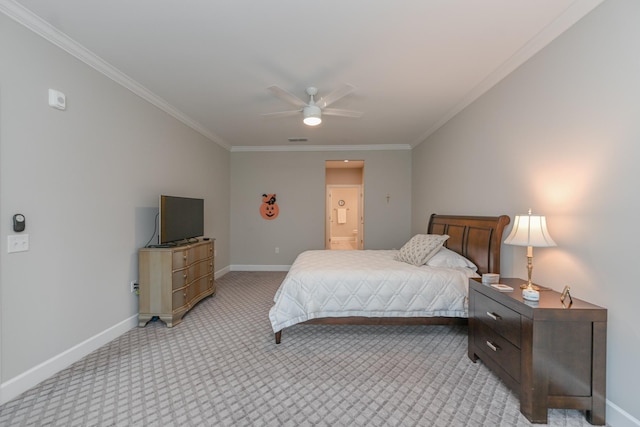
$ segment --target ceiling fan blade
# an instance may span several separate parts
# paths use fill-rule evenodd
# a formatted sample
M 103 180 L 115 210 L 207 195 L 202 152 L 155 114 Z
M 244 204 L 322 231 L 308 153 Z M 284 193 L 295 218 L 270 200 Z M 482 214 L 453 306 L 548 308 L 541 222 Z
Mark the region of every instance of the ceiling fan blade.
M 263 117 L 272 118 L 286 117 L 298 115 L 303 111 L 301 110 L 292 110 L 290 111 L 284 111 L 269 113 L 263 113 L 261 114 Z
M 349 94 L 356 89 L 352 86 L 345 83 L 343 86 L 335 90 L 324 97 L 321 97 L 316 103 L 320 108 L 324 108 L 328 106 Z
M 269 87 L 268 90 L 272 92 L 276 96 L 284 101 L 297 107 L 304 107 L 308 104 L 306 102 L 287 91 L 279 87 L 274 85 Z
M 331 108 L 327 108 L 322 110 L 322 114 L 327 115 L 340 116 L 344 117 L 359 118 L 363 116 L 365 114 L 362 112 L 350 110 L 348 110 Z

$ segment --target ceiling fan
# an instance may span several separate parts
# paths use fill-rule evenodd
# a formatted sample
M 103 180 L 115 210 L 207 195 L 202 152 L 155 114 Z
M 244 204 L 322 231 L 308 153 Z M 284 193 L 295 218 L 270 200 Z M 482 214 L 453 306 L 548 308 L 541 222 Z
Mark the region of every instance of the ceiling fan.
M 287 91 L 275 85 L 268 88 L 273 94 L 288 103 L 299 109 L 293 110 L 261 114 L 266 117 L 284 117 L 297 115 L 302 113 L 304 124 L 311 126 L 318 126 L 322 121 L 322 114 L 329 115 L 356 118 L 362 117 L 363 113 L 356 111 L 332 108 L 326 108 L 330 105 L 354 91 L 354 87 L 346 84 L 316 101 L 314 98 L 318 93 L 318 89 L 314 87 L 309 87 L 305 90 L 310 100 L 306 102 Z

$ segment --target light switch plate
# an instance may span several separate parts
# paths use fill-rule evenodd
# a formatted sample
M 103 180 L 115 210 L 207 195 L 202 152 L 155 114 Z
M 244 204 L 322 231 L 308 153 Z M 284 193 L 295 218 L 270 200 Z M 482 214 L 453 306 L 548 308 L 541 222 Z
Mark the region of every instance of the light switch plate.
M 65 94 L 59 91 L 53 89 L 49 89 L 49 106 L 61 110 L 66 110 L 66 98 Z
M 21 234 L 17 235 L 8 235 L 8 253 L 21 252 L 29 250 L 29 234 Z

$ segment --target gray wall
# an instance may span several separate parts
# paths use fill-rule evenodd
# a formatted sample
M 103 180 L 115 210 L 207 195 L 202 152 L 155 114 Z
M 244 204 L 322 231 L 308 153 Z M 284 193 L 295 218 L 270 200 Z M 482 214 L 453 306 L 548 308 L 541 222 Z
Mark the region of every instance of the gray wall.
M 289 266 L 299 253 L 308 249 L 324 249 L 325 223 L 325 160 L 360 159 L 365 161 L 364 172 L 365 214 L 364 239 L 366 249 L 379 249 L 398 248 L 410 238 L 411 197 L 411 152 L 407 150 L 392 151 L 316 152 L 232 152 L 231 157 L 231 261 L 234 268 L 242 269 L 247 267 L 264 265 Z M 263 220 L 258 211 L 263 193 L 276 193 L 280 212 L 276 220 Z M 386 201 L 387 193 L 391 196 L 389 205 Z M 280 253 L 276 255 L 274 247 L 279 247 Z
M 20 25 L 0 13 L 0 209 L 1 369 L 3 383 L 117 325 L 135 319 L 137 314 L 137 297 L 129 291 L 129 282 L 137 279 L 137 252 L 152 236 L 159 194 L 164 193 L 205 198 L 206 234 L 217 239 L 218 266 L 229 266 L 229 152 Z M 29 252 L 8 254 L 6 249 L 7 235 L 12 234 L 11 216 L 18 212 L 25 214 L 30 242 Z M 47 105 L 49 87 L 66 93 L 68 110 L 59 112 Z
M 425 212 L 489 214 L 521 214 L 531 207 L 535 213 L 546 215 L 550 232 L 558 247 L 534 249 L 534 281 L 561 291 L 565 284 L 570 285 L 574 296 L 608 308 L 609 319 L 608 332 L 607 399 L 639 420 L 638 396 L 640 348 L 640 325 L 638 318 L 640 287 L 635 281 L 640 230 L 637 226 L 640 203 L 638 159 L 640 152 L 640 2 L 633 0 L 609 0 L 602 5 L 461 113 L 413 151 L 413 231 L 423 229 Z M 526 248 L 503 245 L 503 275 L 526 278 Z M 608 420 L 613 426 L 631 425 L 609 406 Z

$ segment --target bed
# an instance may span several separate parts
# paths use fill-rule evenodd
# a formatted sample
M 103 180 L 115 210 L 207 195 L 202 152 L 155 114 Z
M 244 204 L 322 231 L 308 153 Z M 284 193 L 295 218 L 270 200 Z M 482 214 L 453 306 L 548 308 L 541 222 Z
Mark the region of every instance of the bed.
M 500 253 L 503 230 L 510 220 L 508 216 L 461 216 L 432 214 L 430 218 L 426 235 L 417 235 L 399 250 L 366 250 L 342 251 L 320 250 L 305 251 L 297 257 L 275 295 L 274 304 L 269 313 L 276 344 L 280 343 L 283 329 L 300 323 L 327 324 L 373 324 L 426 325 L 467 324 L 467 290 L 469 277 L 478 277 L 483 273 L 500 273 Z M 407 258 L 406 250 L 416 238 L 430 239 L 433 248 L 426 264 Z

